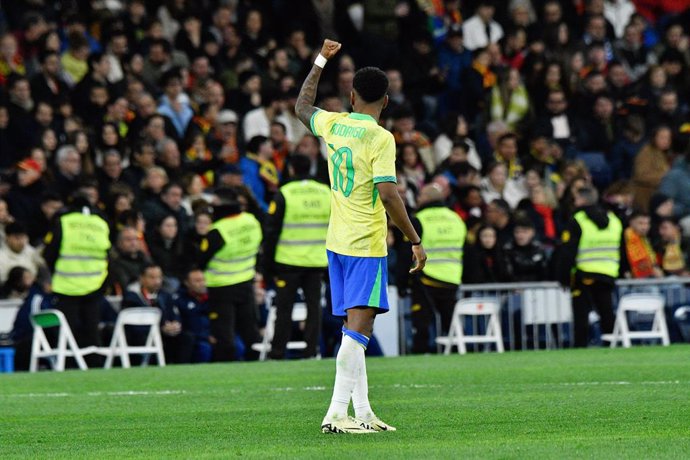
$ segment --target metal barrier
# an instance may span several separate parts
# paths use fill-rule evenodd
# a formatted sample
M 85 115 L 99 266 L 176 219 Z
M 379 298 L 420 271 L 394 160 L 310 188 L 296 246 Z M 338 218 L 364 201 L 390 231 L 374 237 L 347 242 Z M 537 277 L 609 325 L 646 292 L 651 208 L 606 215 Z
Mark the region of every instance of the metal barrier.
M 561 287 L 557 282 L 536 282 L 532 283 L 497 283 L 470 285 L 461 285 L 460 290 L 460 297 L 497 297 L 501 306 L 501 318 L 505 347 L 511 350 L 544 348 L 548 350 L 572 345 L 573 339 L 572 313 L 570 291 Z M 479 328 L 483 326 L 473 319 L 471 328 Z
M 635 279 L 620 279 L 616 280 L 616 300 L 622 295 L 628 293 L 645 293 L 649 292 L 660 293 L 665 296 L 666 305 L 675 305 L 690 304 L 690 277 L 676 277 Z
M 690 342 L 690 324 L 687 313 L 690 309 L 690 277 L 676 277 L 672 276 L 663 278 L 631 279 L 622 279 L 616 280 L 616 290 L 614 296 L 614 307 L 618 305 L 618 300 L 622 295 L 630 293 L 655 293 L 660 294 L 664 297 L 665 303 L 664 309 L 665 317 L 669 330 L 671 342 Z M 653 320 L 652 315 L 636 313 L 630 314 L 628 319 L 631 324 L 644 323 L 650 324 Z

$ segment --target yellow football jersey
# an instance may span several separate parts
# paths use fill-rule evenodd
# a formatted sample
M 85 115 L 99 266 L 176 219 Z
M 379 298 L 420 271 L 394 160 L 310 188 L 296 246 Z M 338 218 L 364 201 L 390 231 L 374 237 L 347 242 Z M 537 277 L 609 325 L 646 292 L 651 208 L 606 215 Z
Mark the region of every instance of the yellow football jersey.
M 396 172 L 395 167 L 396 149 L 393 135 L 378 124 L 374 118 L 368 115 L 357 113 L 335 113 L 319 110 L 311 117 L 311 129 L 314 135 L 324 138 L 329 150 L 329 174 L 331 186 L 331 213 L 326 245 L 328 250 L 343 255 L 363 257 L 382 257 L 387 255 L 386 237 L 387 233 L 387 223 L 385 211 L 375 184 L 382 182 L 396 182 Z

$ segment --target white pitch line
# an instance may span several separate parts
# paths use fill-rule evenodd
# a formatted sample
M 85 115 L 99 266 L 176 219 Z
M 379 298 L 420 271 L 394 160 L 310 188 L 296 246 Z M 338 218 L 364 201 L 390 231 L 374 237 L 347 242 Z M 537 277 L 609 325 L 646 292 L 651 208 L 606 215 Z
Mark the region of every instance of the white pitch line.
M 370 385 L 369 388 L 373 388 L 392 387 L 398 389 L 417 389 L 436 388 L 440 388 L 444 385 L 430 384 L 394 384 L 392 385 Z M 324 386 L 308 386 L 300 388 L 294 387 L 281 387 L 271 388 L 272 391 L 290 392 L 291 391 L 325 391 L 330 389 Z
M 149 391 L 131 391 L 101 392 L 89 392 L 84 395 L 97 397 L 106 396 L 141 396 L 178 395 L 188 393 L 184 390 L 171 390 Z M 0 395 L 0 397 L 27 398 L 48 398 L 59 397 L 82 396 L 85 394 L 79 393 L 66 393 L 36 393 L 14 394 L 8 394 Z
M 47 398 L 60 397 L 66 397 L 72 395 L 69 393 L 27 393 L 23 394 L 10 394 L 0 395 L 1 396 L 7 397 L 30 398 L 43 397 Z
M 565 386 L 586 386 L 609 385 L 632 385 L 636 384 L 645 385 L 677 385 L 683 383 L 678 380 L 673 380 L 671 381 L 644 381 L 640 382 L 620 381 L 606 381 L 600 382 L 596 381 L 586 382 L 561 382 L 560 385 Z

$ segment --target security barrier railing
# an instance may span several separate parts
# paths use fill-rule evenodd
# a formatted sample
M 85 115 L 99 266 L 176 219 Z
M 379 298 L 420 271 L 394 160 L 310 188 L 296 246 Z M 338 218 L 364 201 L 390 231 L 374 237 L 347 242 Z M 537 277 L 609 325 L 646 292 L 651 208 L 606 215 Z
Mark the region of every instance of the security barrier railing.
M 464 285 L 460 287 L 460 297 L 496 297 L 501 305 L 501 314 L 502 330 L 506 349 L 514 350 L 521 349 L 547 349 L 562 348 L 567 345 L 572 346 L 573 337 L 571 299 L 569 290 L 562 288 L 557 282 L 531 282 L 527 283 L 499 283 Z M 473 319 L 471 328 L 484 327 L 479 320 Z

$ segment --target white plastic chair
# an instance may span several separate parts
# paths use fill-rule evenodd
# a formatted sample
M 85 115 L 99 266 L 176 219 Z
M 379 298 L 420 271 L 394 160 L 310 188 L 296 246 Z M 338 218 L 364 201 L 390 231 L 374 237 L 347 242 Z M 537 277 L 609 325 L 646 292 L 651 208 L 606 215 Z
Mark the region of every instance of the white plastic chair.
M 271 350 L 271 345 L 275 331 L 275 323 L 277 316 L 277 308 L 273 304 L 273 300 L 275 296 L 275 292 L 271 291 L 266 294 L 266 304 L 268 307 L 268 314 L 262 342 L 252 344 L 252 350 L 259 352 L 259 360 L 262 361 L 266 360 L 268 354 Z M 294 304 L 292 312 L 292 321 L 295 322 L 305 321 L 307 317 L 307 308 L 305 302 L 298 302 Z M 307 345 L 305 341 L 289 341 L 286 345 L 286 350 L 302 350 L 306 349 Z
M 455 306 L 449 330 L 448 336 L 440 336 L 436 338 L 436 342 L 444 347 L 444 354 L 449 355 L 453 346 L 457 346 L 459 354 L 467 354 L 467 343 L 482 343 L 495 344 L 497 351 L 500 353 L 504 352 L 503 340 L 500 319 L 500 307 L 497 299 L 493 298 L 466 298 L 458 301 Z M 487 318 L 485 334 L 466 335 L 464 332 L 464 316 L 484 317 Z
M 82 356 L 91 353 L 95 351 L 95 347 L 79 348 L 68 323 L 64 315 L 60 310 L 49 309 L 31 314 L 30 319 L 34 329 L 30 366 L 30 372 L 36 372 L 38 369 L 38 360 L 41 358 L 48 358 L 51 365 L 52 369 L 59 372 L 64 371 L 66 357 L 73 357 L 81 370 L 87 370 L 88 367 Z M 56 348 L 52 348 L 44 332 L 44 328 L 52 328 L 59 327 L 57 344 Z
M 534 330 L 535 341 L 538 340 L 538 329 L 541 325 L 545 326 L 545 330 L 546 348 L 556 348 L 556 341 L 551 326 L 555 325 L 572 324 L 573 320 L 572 313 L 572 298 L 569 291 L 558 288 L 545 288 L 541 289 L 524 289 L 522 296 L 522 301 L 521 310 L 523 330 L 522 335 L 524 342 L 526 335 L 526 326 L 534 326 Z M 535 343 L 535 348 L 539 345 Z
M 614 325 L 613 333 L 609 334 L 602 334 L 602 340 L 610 342 L 610 348 L 616 348 L 618 341 L 622 343 L 623 347 L 627 348 L 631 347 L 633 339 L 659 339 L 665 347 L 670 344 L 669 335 L 664 313 L 664 309 L 665 301 L 663 296 L 658 294 L 638 293 L 624 295 L 620 297 Z M 650 330 L 638 331 L 630 331 L 627 315 L 628 312 L 653 315 L 653 322 Z
M 135 308 L 126 308 L 120 311 L 118 315 L 109 349 L 104 367 L 110 370 L 115 357 L 119 357 L 123 368 L 131 368 L 129 354 L 140 354 L 145 355 L 142 361 L 142 366 L 147 366 L 150 354 L 156 354 L 159 367 L 165 366 L 165 359 L 163 349 L 163 344 L 160 329 L 161 313 L 160 309 L 153 307 L 139 307 Z M 127 342 L 125 331 L 125 325 L 138 326 L 149 326 L 149 331 L 145 345 L 141 346 L 130 346 Z

